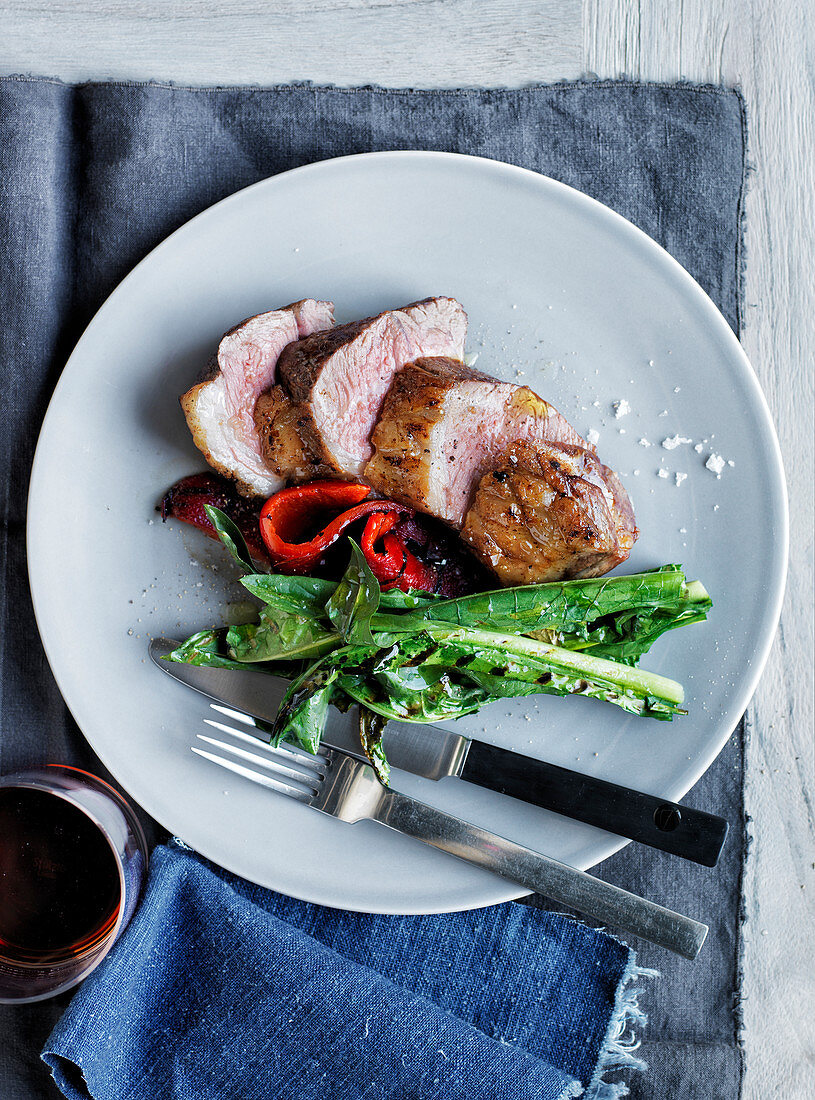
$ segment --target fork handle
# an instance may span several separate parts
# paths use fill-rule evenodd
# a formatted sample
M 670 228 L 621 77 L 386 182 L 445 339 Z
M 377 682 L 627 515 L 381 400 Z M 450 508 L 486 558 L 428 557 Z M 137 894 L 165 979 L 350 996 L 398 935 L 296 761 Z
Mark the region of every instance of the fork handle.
M 690 959 L 696 958 L 708 932 L 707 926 L 569 866 L 400 793 L 389 789 L 384 793 L 374 819 L 401 833 L 415 838 L 571 908 L 595 921 L 621 929 Z

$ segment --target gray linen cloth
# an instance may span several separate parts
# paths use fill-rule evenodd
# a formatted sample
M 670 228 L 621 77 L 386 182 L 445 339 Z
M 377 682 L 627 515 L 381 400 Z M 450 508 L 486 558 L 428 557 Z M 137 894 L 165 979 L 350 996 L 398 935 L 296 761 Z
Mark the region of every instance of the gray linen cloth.
M 290 86 L 267 89 L 190 89 L 156 85 L 92 84 L 75 87 L 48 80 L 0 79 L 0 400 L 0 771 L 47 761 L 73 762 L 105 774 L 69 715 L 50 673 L 33 620 L 25 564 L 24 530 L 27 482 L 37 435 L 51 392 L 71 349 L 98 307 L 137 261 L 187 219 L 237 189 L 301 164 L 368 150 L 426 148 L 486 156 L 541 172 L 586 192 L 630 219 L 674 255 L 710 294 L 738 334 L 740 322 L 741 212 L 745 172 L 745 116 L 739 94 L 723 88 L 611 82 L 566 83 L 515 90 L 404 91 Z M 599 873 L 620 885 L 683 911 L 690 897 L 711 922 L 710 940 L 694 965 L 633 940 L 641 965 L 662 971 L 644 990 L 643 1005 L 649 1017 L 639 1052 L 650 1068 L 629 1078 L 632 1098 L 732 1100 L 739 1095 L 743 1061 L 737 1043 L 741 873 L 745 845 L 741 728 L 688 798 L 695 806 L 727 816 L 733 828 L 719 867 L 711 871 L 632 844 L 602 865 Z M 0 1009 L 0 1098 L 32 1100 L 58 1095 L 38 1052 L 67 1001 L 65 997 L 37 1005 Z M 55 531 L 54 568 L 59 570 L 59 533 Z

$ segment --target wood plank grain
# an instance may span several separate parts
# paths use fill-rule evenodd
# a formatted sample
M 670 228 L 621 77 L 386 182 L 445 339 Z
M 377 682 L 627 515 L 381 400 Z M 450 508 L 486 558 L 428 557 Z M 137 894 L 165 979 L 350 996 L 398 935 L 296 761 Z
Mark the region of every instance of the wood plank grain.
M 268 84 L 304 80 L 322 83 L 433 87 L 517 85 L 577 76 L 582 71 L 581 0 L 347 0 L 322 0 L 306 4 L 292 0 L 233 0 L 227 5 L 218 0 L 143 0 L 138 5 L 122 0 L 0 0 L 0 72 L 53 76 L 70 81 L 109 79 L 156 80 L 199 85 Z
M 645 79 L 707 81 L 740 86 L 746 98 L 749 122 L 749 153 L 754 169 L 747 196 L 744 348 L 759 376 L 776 423 L 786 467 L 791 507 L 791 546 L 789 583 L 778 638 L 747 716 L 746 803 L 752 838 L 745 879 L 746 922 L 743 933 L 743 1039 L 746 1051 L 745 1100 L 802 1099 L 815 1095 L 815 990 L 812 941 L 815 930 L 815 782 L 815 750 L 812 682 L 813 628 L 813 361 L 815 357 L 815 285 L 810 274 L 815 245 L 815 157 L 815 105 L 809 60 L 815 48 L 811 7 L 788 0 L 683 0 L 682 5 L 668 0 L 585 0 L 584 29 L 587 67 L 601 76 L 628 75 Z

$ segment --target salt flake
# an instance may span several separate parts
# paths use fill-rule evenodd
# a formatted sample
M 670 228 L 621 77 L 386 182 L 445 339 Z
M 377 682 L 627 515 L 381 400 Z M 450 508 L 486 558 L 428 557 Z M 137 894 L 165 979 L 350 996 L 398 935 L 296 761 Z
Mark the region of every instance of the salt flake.
M 706 468 L 715 474 L 717 478 L 721 478 L 721 473 L 726 464 L 725 459 L 721 456 L 713 452 L 708 458 L 705 463 Z
M 682 437 L 677 434 L 662 441 L 662 447 L 667 450 L 673 450 L 683 444 L 688 444 L 692 442 L 691 438 Z

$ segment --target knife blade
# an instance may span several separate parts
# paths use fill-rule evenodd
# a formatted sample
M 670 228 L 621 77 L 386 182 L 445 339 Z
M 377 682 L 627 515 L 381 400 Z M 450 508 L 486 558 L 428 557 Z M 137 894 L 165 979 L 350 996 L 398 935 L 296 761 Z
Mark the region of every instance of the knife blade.
M 451 775 L 709 867 L 716 866 L 729 826 L 723 818 L 482 742 L 437 726 L 391 720 L 385 730 L 385 751 L 392 766 L 434 781 Z M 264 723 L 273 723 L 288 682 L 258 669 L 234 670 L 188 665 L 163 659 L 179 644 L 166 639 L 153 639 L 148 650 L 153 661 L 167 675 L 215 701 Z M 343 713 L 333 708 L 322 739 L 327 745 L 366 761 L 358 736 L 358 710 L 354 707 Z

